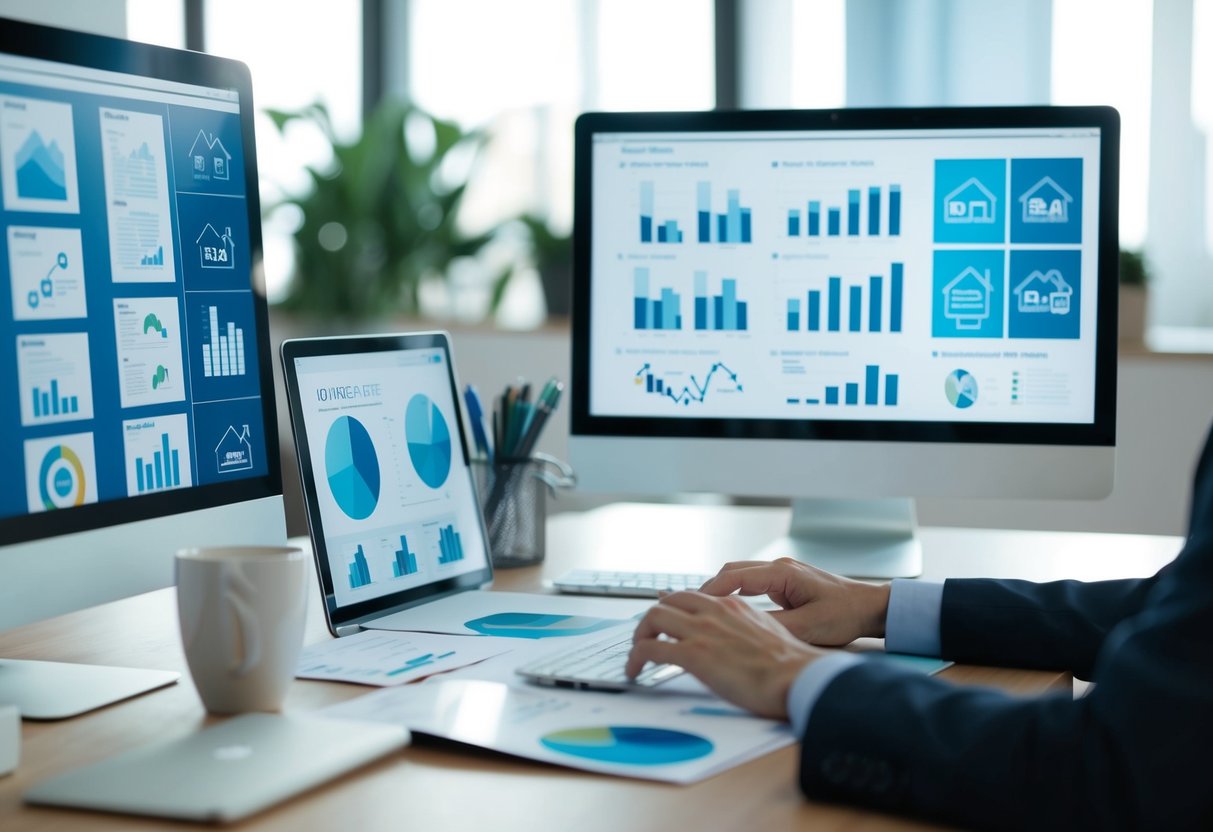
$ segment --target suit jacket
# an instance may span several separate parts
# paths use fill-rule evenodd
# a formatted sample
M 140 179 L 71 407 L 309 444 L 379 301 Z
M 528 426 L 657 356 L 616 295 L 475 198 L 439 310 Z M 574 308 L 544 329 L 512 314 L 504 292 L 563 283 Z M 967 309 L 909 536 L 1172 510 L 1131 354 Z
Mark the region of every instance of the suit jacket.
M 1065 694 L 1024 699 L 985 689 L 963 688 L 880 663 L 865 662 L 843 672 L 827 686 L 813 708 L 802 747 L 800 782 L 806 795 L 981 829 L 1213 829 L 1213 434 L 1198 461 L 1187 540 L 1177 559 L 1150 579 L 1087 583 L 954 580 L 945 583 L 941 614 L 942 656 L 964 662 L 1071 670 L 1098 683 L 1082 700 Z

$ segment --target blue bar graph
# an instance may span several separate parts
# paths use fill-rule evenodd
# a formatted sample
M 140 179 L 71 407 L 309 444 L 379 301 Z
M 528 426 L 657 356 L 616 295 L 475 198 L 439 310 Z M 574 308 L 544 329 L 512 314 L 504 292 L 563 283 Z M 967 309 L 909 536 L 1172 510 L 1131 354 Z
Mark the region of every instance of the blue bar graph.
M 843 278 L 837 275 L 829 276 L 826 291 L 826 313 L 825 330 L 829 332 L 843 332 L 845 303 L 845 331 L 855 333 L 864 331 L 866 322 L 866 331 L 873 333 L 900 333 L 902 329 L 902 312 L 904 264 L 893 262 L 890 266 L 887 327 L 885 313 L 886 304 L 885 275 L 870 275 L 866 281 L 868 299 L 865 316 L 864 286 L 859 283 L 847 285 L 844 292 Z M 805 329 L 810 332 L 821 331 L 822 289 L 809 289 L 806 298 Z M 800 298 L 788 300 L 788 331 L 800 329 Z M 793 300 L 797 314 L 792 316 Z
M 650 270 L 646 267 L 635 267 L 634 272 L 634 293 L 633 308 L 634 328 L 638 330 L 682 330 L 681 296 L 669 288 L 662 288 L 658 299 L 651 299 L 649 286 Z
M 357 548 L 353 560 L 349 565 L 349 573 L 348 573 L 350 588 L 355 589 L 371 584 L 372 582 L 366 557 L 361 543 Z
M 140 261 L 140 265 L 147 266 L 160 266 L 164 265 L 163 246 L 159 246 L 155 251 L 141 257 Z
M 414 574 L 418 571 L 417 563 L 415 554 L 409 550 L 407 538 L 405 535 L 400 535 L 400 549 L 395 551 L 395 559 L 392 565 L 394 576 L 398 578 Z
M 461 561 L 464 555 L 461 543 L 461 535 L 455 531 L 453 525 L 448 524 L 439 528 L 439 545 L 440 555 L 438 560 L 439 564 L 447 564 Z
M 78 413 L 78 396 L 60 396 L 58 379 L 52 379 L 49 383 L 49 390 L 34 386 L 31 390 L 34 417 L 37 418 Z
M 722 278 L 721 283 L 722 290 L 719 295 L 709 296 L 707 285 L 707 271 L 695 271 L 694 276 L 695 308 L 695 329 L 703 331 L 745 331 L 748 327 L 748 313 L 747 302 L 737 299 L 736 282 L 735 278 Z
M 716 233 L 715 243 L 752 243 L 752 217 L 751 208 L 741 205 L 740 189 L 727 189 L 726 194 L 726 212 L 716 214 L 716 222 L 712 223 L 711 182 L 701 181 L 697 185 L 698 242 L 703 243 L 713 242 L 711 235 L 714 224 Z
M 895 374 L 885 374 L 883 401 L 880 394 L 881 378 L 881 369 L 879 365 L 869 364 L 864 367 L 863 381 L 848 381 L 841 384 L 824 386 L 824 406 L 837 406 L 841 404 L 847 406 L 897 406 L 899 395 L 899 376 Z M 805 405 L 818 405 L 823 403 L 821 398 L 811 395 L 803 398 Z
M 883 186 L 870 185 L 866 187 L 867 197 L 865 202 L 863 188 L 847 188 L 845 205 L 846 213 L 846 236 L 880 236 L 882 232 L 882 222 L 887 210 L 882 205 L 886 191 Z M 890 184 L 887 189 L 888 199 L 887 212 L 888 220 L 887 235 L 900 236 L 901 202 L 900 184 Z M 822 200 L 814 199 L 807 202 L 805 237 L 820 237 L 822 233 L 821 222 Z M 842 236 L 843 205 L 837 202 L 826 206 L 827 229 L 827 236 Z M 799 207 L 789 210 L 788 237 L 800 237 Z M 796 223 L 791 222 L 794 214 L 797 219 Z
M 676 220 L 668 219 L 655 225 L 654 210 L 654 185 L 652 181 L 641 181 L 640 186 L 640 243 L 654 243 L 654 229 L 656 233 L 656 243 L 681 243 L 683 239 L 682 232 L 679 228 Z
M 134 464 L 136 475 L 136 486 L 139 493 L 167 488 L 175 488 L 181 486 L 179 451 L 170 447 L 168 433 L 162 433 L 160 440 L 161 448 L 152 454 L 153 458 L 151 462 L 147 462 L 141 457 L 135 457 Z

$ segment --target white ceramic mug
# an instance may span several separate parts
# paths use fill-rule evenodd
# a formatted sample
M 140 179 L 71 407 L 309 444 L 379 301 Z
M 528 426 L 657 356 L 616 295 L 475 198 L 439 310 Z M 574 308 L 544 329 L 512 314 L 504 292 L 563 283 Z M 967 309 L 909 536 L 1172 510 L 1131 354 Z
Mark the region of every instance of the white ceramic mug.
M 296 548 L 259 546 L 186 549 L 176 552 L 178 612 L 185 655 L 197 690 L 208 711 L 219 714 L 280 710 L 295 671 L 303 641 L 307 601 L 307 571 L 303 552 Z

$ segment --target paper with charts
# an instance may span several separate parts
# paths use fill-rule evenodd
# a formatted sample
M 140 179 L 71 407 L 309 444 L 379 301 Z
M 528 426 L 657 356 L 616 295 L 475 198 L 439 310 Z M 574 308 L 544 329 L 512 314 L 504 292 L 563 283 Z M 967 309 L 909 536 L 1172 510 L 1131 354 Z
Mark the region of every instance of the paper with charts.
M 648 691 L 619 694 L 556 690 L 517 683 L 466 678 L 472 668 L 458 673 L 462 678 L 443 677 L 413 685 L 382 690 L 324 709 L 326 716 L 400 724 L 417 731 L 539 761 L 608 774 L 684 784 L 692 783 L 795 742 L 793 732 L 787 724 L 753 717 L 708 694 Z M 509 660 L 505 655 L 493 663 Z
M 480 635 L 529 640 L 570 638 L 598 632 L 631 622 L 654 603 L 650 600 L 587 598 L 492 591 L 468 591 L 378 619 L 363 626 L 375 629 L 443 633 L 458 635 Z
M 347 637 L 329 640 L 304 647 L 297 668 L 297 678 L 347 682 L 378 686 L 395 686 L 469 665 L 509 651 L 517 644 L 501 639 L 383 631 L 364 631 Z

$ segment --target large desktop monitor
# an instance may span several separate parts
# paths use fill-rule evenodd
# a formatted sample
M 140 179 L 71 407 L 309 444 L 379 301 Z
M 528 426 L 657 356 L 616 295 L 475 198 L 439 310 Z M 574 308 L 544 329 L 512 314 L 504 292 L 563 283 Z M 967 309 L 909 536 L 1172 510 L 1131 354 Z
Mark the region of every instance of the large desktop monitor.
M 173 551 L 184 546 L 286 542 L 266 308 L 260 279 L 261 242 L 250 79 L 246 67 L 233 61 L 7 21 L 0 28 L 0 363 L 0 466 L 6 477 L 0 496 L 0 629 L 173 583 Z M 38 667 L 0 660 L 0 701 L 21 700 L 39 712 L 68 713 L 82 703 L 49 708 L 46 697 L 71 697 L 106 684 L 63 684 L 61 671 L 40 678 Z
M 692 491 L 795 498 L 791 534 L 763 553 L 796 556 L 847 574 L 903 577 L 921 572 L 911 498 L 921 496 L 1095 498 L 1112 489 L 1115 438 L 1118 114 L 1112 109 L 1035 107 L 583 115 L 576 126 L 571 454 L 582 484 L 594 489 L 664 493 Z

